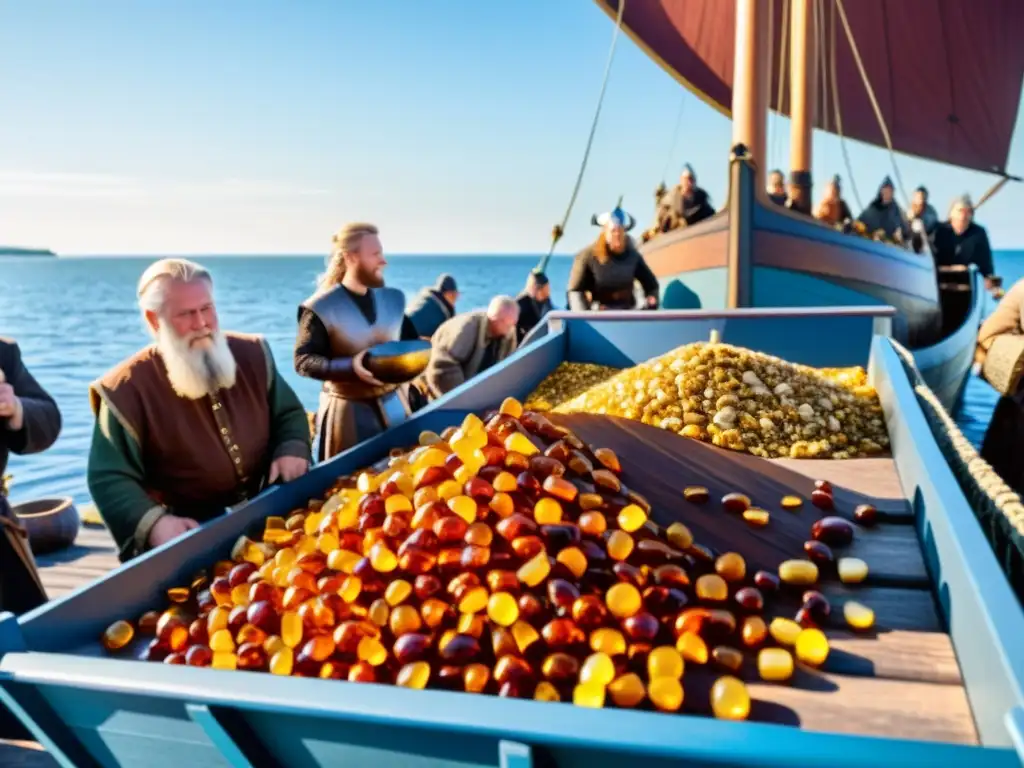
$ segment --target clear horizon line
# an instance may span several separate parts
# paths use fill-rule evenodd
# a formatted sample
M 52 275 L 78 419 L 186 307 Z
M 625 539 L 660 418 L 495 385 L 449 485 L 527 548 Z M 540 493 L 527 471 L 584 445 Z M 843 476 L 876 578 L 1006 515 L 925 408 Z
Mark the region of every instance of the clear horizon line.
M 125 253 L 75 253 L 55 254 L 56 258 L 67 259 L 90 258 L 170 258 L 174 257 L 237 258 L 326 258 L 325 254 L 297 252 L 293 253 L 279 252 L 216 252 L 196 251 L 179 252 Z M 543 256 L 544 252 L 486 252 L 464 251 L 456 252 L 438 251 L 436 252 L 417 252 L 385 254 L 385 258 L 396 257 L 410 258 L 467 257 L 538 258 Z M 551 258 L 573 258 L 575 253 L 554 253 Z M 33 255 L 27 258 L 38 258 Z

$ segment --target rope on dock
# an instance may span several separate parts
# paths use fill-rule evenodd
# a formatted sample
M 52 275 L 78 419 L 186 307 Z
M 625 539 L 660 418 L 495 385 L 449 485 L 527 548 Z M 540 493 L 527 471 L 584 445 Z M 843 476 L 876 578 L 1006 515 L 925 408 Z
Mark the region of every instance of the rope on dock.
M 1024 605 L 1024 505 L 1021 498 L 978 453 L 924 381 L 909 351 L 897 342 L 891 341 L 906 371 L 930 429 L 944 457 L 952 470 L 1009 582 L 1020 601 Z

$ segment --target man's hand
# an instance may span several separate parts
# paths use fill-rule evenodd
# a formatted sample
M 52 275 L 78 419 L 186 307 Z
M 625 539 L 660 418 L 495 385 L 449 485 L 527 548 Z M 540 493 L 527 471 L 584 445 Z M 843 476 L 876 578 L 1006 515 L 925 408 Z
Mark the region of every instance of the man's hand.
M 655 296 L 647 296 L 646 299 L 646 305 L 651 309 L 657 308 L 658 304 L 658 298 Z
M 272 484 L 279 479 L 286 483 L 298 478 L 305 474 L 308 471 L 309 463 L 306 459 L 288 456 L 282 456 L 272 462 L 269 470 L 268 479 L 268 485 Z
M 165 514 L 157 520 L 149 534 L 149 544 L 151 548 L 155 548 L 184 534 L 200 526 L 194 519 Z
M 375 386 L 383 386 L 383 383 L 374 377 L 364 366 L 364 359 L 368 350 L 364 350 L 353 357 L 352 362 L 353 371 L 355 372 L 359 379 L 368 384 Z
M 12 386 L 6 383 L 0 383 L 0 418 L 8 419 L 7 427 L 11 430 L 16 431 L 21 429 L 23 420 L 23 410 L 21 400 L 16 395 Z

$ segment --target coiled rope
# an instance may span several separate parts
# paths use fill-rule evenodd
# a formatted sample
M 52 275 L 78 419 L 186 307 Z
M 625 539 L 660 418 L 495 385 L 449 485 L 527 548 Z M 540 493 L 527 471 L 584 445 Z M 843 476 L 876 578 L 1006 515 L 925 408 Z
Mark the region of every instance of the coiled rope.
M 617 17 L 600 92 L 582 161 L 566 211 L 560 223 L 553 226 L 551 243 L 548 253 L 542 258 L 535 271 L 540 272 L 545 271 L 556 246 L 563 235 L 580 189 L 585 172 L 599 120 L 610 75 L 621 28 L 626 0 L 618 0 Z

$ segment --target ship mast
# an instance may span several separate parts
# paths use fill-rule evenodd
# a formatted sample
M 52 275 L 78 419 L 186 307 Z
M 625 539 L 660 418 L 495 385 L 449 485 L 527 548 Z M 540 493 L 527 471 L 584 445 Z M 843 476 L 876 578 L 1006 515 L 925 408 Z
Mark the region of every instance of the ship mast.
M 733 146 L 741 144 L 746 146 L 755 164 L 755 188 L 763 189 L 766 170 L 766 129 L 769 104 L 770 76 L 771 65 L 768 59 L 769 43 L 767 35 L 769 24 L 769 0 L 736 0 L 736 14 L 733 87 L 732 92 Z
M 813 127 L 816 108 L 817 78 L 818 73 L 814 18 L 816 7 L 815 0 L 791 0 L 790 49 L 791 183 L 792 209 L 809 214 L 812 206 L 812 153 Z

